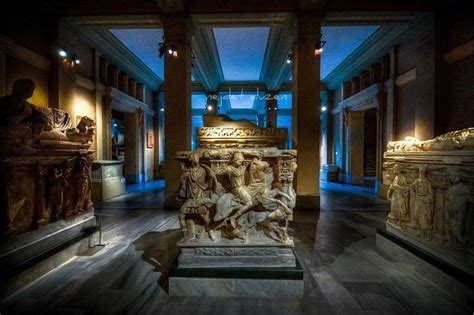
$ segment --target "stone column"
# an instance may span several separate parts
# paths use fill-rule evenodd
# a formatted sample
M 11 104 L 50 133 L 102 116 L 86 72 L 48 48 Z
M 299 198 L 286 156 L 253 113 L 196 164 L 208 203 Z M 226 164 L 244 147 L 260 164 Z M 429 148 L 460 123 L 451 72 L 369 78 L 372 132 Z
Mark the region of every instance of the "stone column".
M 367 70 L 362 70 L 360 76 L 360 90 L 364 90 L 366 88 L 370 86 L 370 72 Z
M 153 108 L 155 112 L 154 119 L 153 118 L 154 126 L 154 177 L 155 179 L 160 178 L 161 174 L 160 173 L 160 143 L 159 139 L 160 135 L 160 117 L 159 98 L 159 92 L 153 92 Z M 137 92 L 138 90 L 138 84 L 137 86 Z
M 355 76 L 357 77 L 353 77 L 351 81 L 351 87 L 352 91 L 351 94 L 353 95 L 357 93 L 361 90 L 360 76 Z
M 191 26 L 188 17 L 179 17 L 169 16 L 162 18 L 164 29 L 165 45 L 173 45 L 177 53 L 176 56 L 165 53 L 165 78 L 164 87 L 165 109 L 165 158 L 166 162 L 165 169 L 165 180 L 166 184 L 165 189 L 167 196 L 165 203 L 165 208 L 176 208 L 175 196 L 170 196 L 171 193 L 177 192 L 180 183 L 181 169 L 180 165 L 174 158 L 176 151 L 189 150 L 191 145 L 191 106 L 190 102 L 191 94 L 190 88 L 191 84 L 191 48 L 190 44 L 191 36 Z
M 95 115 L 96 125 L 100 127 L 96 129 L 96 134 L 95 138 L 96 144 L 96 154 L 95 152 L 96 159 L 101 160 L 105 159 L 104 148 L 105 143 L 103 140 L 104 129 L 99 126 L 103 126 L 103 114 L 104 110 L 103 105 L 103 91 L 104 87 L 102 83 L 102 78 L 104 74 L 104 65 L 105 59 L 101 58 L 99 53 L 96 49 L 94 52 L 94 74 L 95 88 L 94 92 L 95 102 Z
M 351 81 L 345 81 L 347 82 L 343 82 L 341 86 L 341 90 L 342 100 L 349 98 L 352 94 L 352 85 Z
M 125 136 L 124 143 L 125 141 L 124 152 L 125 157 L 124 166 L 124 175 L 126 179 L 127 183 L 136 183 L 140 182 L 140 166 L 141 162 L 140 149 L 140 135 L 141 131 L 140 120 L 140 112 L 133 113 L 124 113 Z
M 137 98 L 137 84 L 135 80 L 131 78 L 129 78 L 128 81 L 128 94 L 133 97 L 136 98 Z
M 107 85 L 108 83 L 108 65 L 109 65 L 106 59 L 102 57 L 100 57 L 99 63 L 99 67 L 100 71 L 99 78 L 100 83 Z
M 320 159 L 319 155 L 320 147 L 320 81 L 320 56 L 314 53 L 316 41 L 320 40 L 321 36 L 320 29 L 321 18 L 316 16 L 301 15 L 296 17 L 296 48 L 293 66 L 293 80 L 292 84 L 293 96 L 293 148 L 298 150 L 298 169 L 296 175 L 295 187 L 297 195 L 296 208 L 300 210 L 319 210 L 319 177 Z
M 380 63 L 375 63 L 370 65 L 370 81 L 371 85 L 376 83 L 380 83 L 382 78 L 382 74 L 381 65 Z
M 119 83 L 119 73 L 117 67 L 113 65 L 108 65 L 107 70 L 107 82 L 108 86 L 118 89 Z
M 136 97 L 139 101 L 144 102 L 145 102 L 145 89 L 146 89 L 144 85 L 139 83 L 136 86 Z
M 277 127 L 277 117 L 278 103 L 276 97 L 278 94 L 278 92 L 270 91 L 272 92 L 268 92 L 269 96 L 266 102 L 266 115 L 267 120 L 266 127 Z
M 364 170 L 364 111 L 346 111 L 346 131 L 347 129 L 346 138 L 346 169 L 345 182 L 349 184 L 363 184 Z
M 102 101 L 102 131 L 103 151 L 102 156 L 103 154 L 103 159 L 110 160 L 112 159 L 112 96 L 103 96 Z
M 7 94 L 6 87 L 6 49 L 4 46 L 0 46 L 0 96 L 3 96 Z
M 119 90 L 125 93 L 126 94 L 128 94 L 128 84 L 129 78 L 127 74 L 121 72 L 120 74 L 119 72 L 119 87 L 118 85 Z

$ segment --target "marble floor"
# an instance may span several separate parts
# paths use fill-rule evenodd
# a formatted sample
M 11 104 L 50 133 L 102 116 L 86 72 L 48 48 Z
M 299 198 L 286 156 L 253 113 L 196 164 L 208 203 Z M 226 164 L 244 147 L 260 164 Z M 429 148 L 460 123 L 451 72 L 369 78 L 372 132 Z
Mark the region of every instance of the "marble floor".
M 284 299 L 272 300 L 261 298 L 170 297 L 167 293 L 167 271 L 178 252 L 175 245 L 180 236 L 176 211 L 163 210 L 163 181 L 128 187 L 128 195 L 95 205 L 97 211 L 102 217 L 102 241 L 106 246 L 87 251 L 52 271 L 21 291 L 0 303 L 0 314 L 36 313 L 49 314 L 114 314 L 118 313 L 189 314 L 378 314 L 460 314 L 473 312 L 455 303 L 409 269 L 378 250 L 375 245 L 375 228 L 382 225 L 387 214 L 388 203 L 375 197 L 368 192 L 354 187 L 331 183 L 321 186 L 321 212 L 296 212 L 290 229 L 295 241 L 295 251 L 305 271 L 305 295 L 302 300 Z

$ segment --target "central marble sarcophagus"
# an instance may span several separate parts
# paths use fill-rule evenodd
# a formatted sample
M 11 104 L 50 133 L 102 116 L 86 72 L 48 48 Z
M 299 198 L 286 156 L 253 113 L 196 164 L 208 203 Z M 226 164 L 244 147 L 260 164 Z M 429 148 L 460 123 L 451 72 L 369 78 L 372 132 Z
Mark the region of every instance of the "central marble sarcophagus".
M 286 139 L 286 132 L 275 128 L 246 127 L 232 127 L 232 135 L 222 135 L 224 128 L 220 127 L 199 128 L 198 133 L 201 147 L 193 151 L 178 151 L 175 157 L 182 165 L 182 175 L 178 198 L 183 202 L 179 212 L 179 219 L 184 238 L 177 243 L 182 252 L 178 258 L 180 267 L 233 267 L 237 266 L 254 267 L 296 267 L 296 259 L 293 253 L 293 240 L 288 234 L 288 222 L 292 220 L 296 196 L 293 186 L 293 179 L 297 166 L 296 151 L 280 149 Z M 209 141 L 201 135 L 221 135 L 220 141 Z M 230 137 L 235 137 L 234 141 L 230 141 Z

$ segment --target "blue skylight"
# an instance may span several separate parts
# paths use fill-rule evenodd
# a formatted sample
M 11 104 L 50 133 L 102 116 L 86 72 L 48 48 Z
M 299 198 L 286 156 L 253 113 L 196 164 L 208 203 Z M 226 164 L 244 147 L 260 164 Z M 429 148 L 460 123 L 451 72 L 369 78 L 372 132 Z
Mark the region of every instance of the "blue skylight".
M 253 108 L 255 102 L 257 97 L 258 97 L 256 93 L 234 93 L 222 92 L 221 95 L 223 101 L 228 100 L 232 109 L 249 109 Z M 264 93 L 259 93 L 262 94 Z
M 375 32 L 378 26 L 323 26 L 321 30 L 323 35 L 322 40 L 326 40 L 327 42 L 321 55 L 321 80 L 324 80 L 327 75 L 333 70 L 346 58 L 364 42 L 369 36 Z
M 192 93 L 191 98 L 191 107 L 194 109 L 205 109 L 207 104 L 207 96 L 203 93 Z
M 292 93 L 290 92 L 280 92 L 277 97 L 277 103 L 278 109 L 291 109 L 292 107 Z
M 222 66 L 224 77 L 226 81 L 257 81 L 259 80 L 266 47 L 268 39 L 269 27 L 245 27 L 241 28 L 213 28 L 220 60 Z
M 163 29 L 110 29 L 110 32 L 116 37 L 134 54 L 140 59 L 154 72 L 164 81 L 164 65 L 163 58 L 158 58 L 158 43 L 162 41 Z

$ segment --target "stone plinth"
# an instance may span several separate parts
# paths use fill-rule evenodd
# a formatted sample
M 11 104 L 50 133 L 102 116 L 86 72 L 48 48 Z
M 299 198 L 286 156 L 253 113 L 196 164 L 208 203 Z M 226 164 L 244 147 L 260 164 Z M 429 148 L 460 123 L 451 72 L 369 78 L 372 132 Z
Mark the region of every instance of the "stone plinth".
M 387 229 L 377 229 L 376 242 L 377 247 L 394 258 L 398 261 L 407 265 L 412 270 L 416 272 L 436 287 L 463 305 L 469 305 L 472 309 L 474 298 L 474 289 L 472 284 L 474 280 L 473 266 L 472 261 L 467 260 L 459 254 L 446 252 L 439 248 L 435 251 L 421 242 L 409 238 L 398 231 L 387 227 Z
M 181 248 L 181 253 L 178 258 L 179 266 L 187 268 L 204 267 L 258 267 L 296 267 L 296 260 L 291 247 L 286 248 L 275 246 L 259 246 L 255 244 L 252 246 L 244 246 L 234 247 L 222 245 L 218 246 L 183 247 L 179 242 L 178 244 Z
M 97 160 L 92 162 L 92 173 L 91 177 L 92 183 L 92 201 L 102 201 L 125 194 L 126 188 L 125 183 L 125 179 L 123 176 L 123 162 L 114 160 Z
M 291 267 L 248 266 L 220 267 L 207 266 L 199 267 L 184 267 L 180 265 L 175 265 L 170 269 L 169 286 L 169 292 L 170 296 L 204 296 L 227 297 L 256 297 L 279 298 L 285 297 L 298 298 L 303 298 L 304 292 L 304 272 L 295 257 L 295 265 Z
M 419 141 L 413 138 L 389 143 L 384 158 L 384 184 L 389 185 L 388 197 L 391 201 L 391 210 L 387 219 L 387 231 L 378 242 L 386 251 L 407 261 L 415 267 L 418 272 L 443 289 L 449 288 L 460 292 L 464 290 L 454 282 L 440 273 L 432 270 L 448 265 L 460 271 L 453 274 L 465 273 L 465 279 L 470 277 L 472 285 L 474 256 L 474 213 L 473 209 L 474 197 L 474 127 L 452 132 L 426 141 Z M 404 251 L 412 252 L 420 252 L 429 259 L 415 260 Z M 401 243 L 404 250 L 399 249 Z
M 96 219 L 92 211 L 79 214 L 70 218 L 57 221 L 46 226 L 38 230 L 28 232 L 4 241 L 0 245 L 0 300 L 34 281 L 48 272 L 62 264 L 90 246 L 89 238 L 92 237 L 96 229 Z

